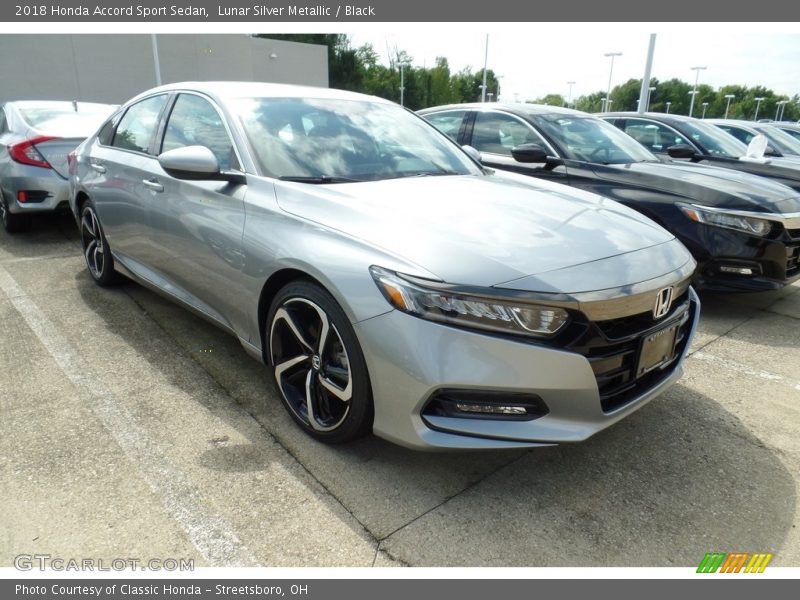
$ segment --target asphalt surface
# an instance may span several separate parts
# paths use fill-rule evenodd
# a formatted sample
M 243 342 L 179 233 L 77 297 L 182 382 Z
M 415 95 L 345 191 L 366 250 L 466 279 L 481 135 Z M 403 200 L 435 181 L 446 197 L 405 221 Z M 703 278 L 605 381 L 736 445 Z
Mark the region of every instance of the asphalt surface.
M 68 216 L 42 218 L 30 233 L 10 236 L 0 229 L 0 566 L 12 566 L 17 554 L 44 554 L 65 558 L 191 558 L 199 566 L 697 566 L 707 551 L 773 552 L 772 566 L 800 566 L 800 536 L 797 499 L 800 471 L 800 285 L 759 295 L 704 295 L 700 328 L 680 384 L 630 417 L 582 444 L 524 451 L 441 454 L 414 453 L 372 437 L 344 447 L 325 447 L 302 434 L 282 408 L 264 367 L 248 357 L 234 338 L 130 281 L 110 290 L 95 286 L 84 267 L 75 226 Z

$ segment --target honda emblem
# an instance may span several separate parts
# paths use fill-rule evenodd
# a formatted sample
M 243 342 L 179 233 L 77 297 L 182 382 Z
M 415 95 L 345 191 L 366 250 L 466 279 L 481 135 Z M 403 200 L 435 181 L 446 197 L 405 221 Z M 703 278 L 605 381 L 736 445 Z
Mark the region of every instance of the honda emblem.
M 658 292 L 653 310 L 653 316 L 656 320 L 666 315 L 669 311 L 672 303 L 673 287 L 671 286 L 662 289 Z

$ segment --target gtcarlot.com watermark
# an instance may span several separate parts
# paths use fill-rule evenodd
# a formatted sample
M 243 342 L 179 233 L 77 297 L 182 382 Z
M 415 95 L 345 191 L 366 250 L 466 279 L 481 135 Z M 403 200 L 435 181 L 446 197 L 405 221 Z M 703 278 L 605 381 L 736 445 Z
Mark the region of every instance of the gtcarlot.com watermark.
M 153 559 L 123 558 L 104 559 L 100 558 L 69 558 L 57 557 L 47 554 L 19 554 L 14 559 L 14 566 L 17 570 L 24 571 L 38 570 L 67 571 L 125 571 L 129 570 L 140 571 L 194 571 L 194 559 L 176 558 Z

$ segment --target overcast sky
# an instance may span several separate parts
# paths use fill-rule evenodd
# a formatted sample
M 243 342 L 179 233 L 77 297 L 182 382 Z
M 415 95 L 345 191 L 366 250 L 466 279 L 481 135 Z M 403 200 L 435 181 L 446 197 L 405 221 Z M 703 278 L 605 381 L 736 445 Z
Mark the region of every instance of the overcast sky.
M 371 43 L 386 63 L 389 49 L 406 50 L 414 59 L 414 66 L 432 66 L 437 56 L 446 56 L 453 72 L 469 65 L 475 71 L 483 68 L 486 36 L 488 32 L 488 67 L 500 76 L 501 98 L 507 100 L 536 98 L 548 93 L 568 94 L 567 81 L 575 81 L 572 98 L 607 88 L 611 60 L 603 55 L 609 52 L 623 52 L 614 61 L 612 87 L 629 79 L 643 77 L 650 33 L 657 33 L 652 76 L 662 80 L 677 77 L 692 84 L 695 76 L 692 66 L 707 66 L 699 75 L 700 82 L 716 87 L 727 84 L 762 85 L 782 94 L 800 94 L 800 24 L 579 24 L 528 23 L 524 24 L 403 24 L 351 31 L 353 45 Z

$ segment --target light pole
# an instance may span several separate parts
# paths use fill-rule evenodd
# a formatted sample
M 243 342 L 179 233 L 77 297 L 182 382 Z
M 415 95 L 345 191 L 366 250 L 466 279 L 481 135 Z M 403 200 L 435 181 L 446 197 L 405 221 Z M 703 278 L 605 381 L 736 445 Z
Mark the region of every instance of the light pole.
M 572 91 L 573 85 L 577 82 L 573 81 L 567 81 L 566 83 L 568 84 L 569 88 L 568 98 L 567 102 L 567 106 L 569 109 L 571 102 L 572 95 Z
M 671 101 L 667 101 L 665 102 L 666 106 L 666 114 L 669 114 L 670 110 L 670 107 L 672 102 Z
M 647 111 L 649 112 L 650 107 L 650 103 L 652 95 L 652 91 L 653 93 L 656 89 L 656 86 L 652 86 L 648 87 L 648 96 L 646 110 Z
M 615 57 L 623 55 L 621 52 L 610 52 L 603 55 L 606 57 L 610 57 L 611 59 L 609 77 L 607 89 L 606 103 L 602 112 L 608 112 L 608 106 L 610 103 L 610 94 L 612 78 L 614 61 Z
M 696 71 L 696 77 L 691 100 L 690 104 L 689 115 L 691 117 L 693 113 L 693 108 L 695 97 L 697 93 L 697 89 L 699 78 L 699 73 L 701 70 L 705 70 L 708 68 L 705 66 L 697 66 L 690 69 Z
M 701 118 L 704 119 L 705 117 L 707 108 L 709 104 L 708 102 L 703 102 L 702 105 L 703 109 L 702 116 Z
M 775 121 L 778 121 L 782 119 L 782 116 L 783 108 L 788 101 L 786 100 L 781 100 L 776 103 L 777 108 L 776 109 L 776 114 Z M 779 112 L 781 115 L 781 119 L 779 119 Z
M 763 97 L 758 97 L 754 98 L 757 103 L 754 118 L 753 116 L 753 121 L 757 121 L 757 120 L 760 104 L 765 98 Z
M 400 74 L 401 78 L 400 85 L 400 102 L 401 106 L 404 106 L 404 93 L 405 89 L 404 82 L 404 66 L 407 64 L 404 62 L 399 62 L 400 70 Z
M 482 91 L 482 95 L 481 102 L 486 102 L 487 84 L 487 77 L 488 55 L 488 44 L 489 34 L 486 34 L 485 49 L 485 57 L 483 73 Z
M 724 118 L 727 119 L 731 100 L 736 96 L 733 94 L 727 94 L 724 96 L 727 100 L 726 109 Z
M 692 110 L 695 98 L 698 93 L 698 91 L 697 90 L 693 90 L 688 92 L 688 93 L 691 97 L 689 113 L 690 117 L 692 113 Z

